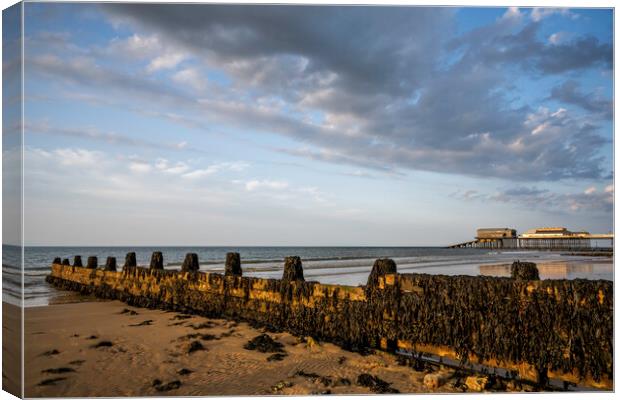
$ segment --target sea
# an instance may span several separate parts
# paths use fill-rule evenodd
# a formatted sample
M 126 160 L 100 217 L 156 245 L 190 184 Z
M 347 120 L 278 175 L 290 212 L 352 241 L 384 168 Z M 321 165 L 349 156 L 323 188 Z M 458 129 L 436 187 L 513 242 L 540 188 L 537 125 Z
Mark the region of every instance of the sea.
M 566 252 L 544 251 L 504 251 L 484 249 L 450 249 L 435 247 L 24 247 L 23 297 L 25 307 L 46 306 L 66 294 L 45 283 L 45 277 L 50 271 L 50 265 L 55 257 L 68 258 L 73 262 L 73 256 L 81 254 L 84 264 L 88 256 L 96 256 L 101 266 L 109 255 L 116 257 L 118 266 L 123 266 L 126 253 L 135 251 L 138 265 L 148 266 L 152 252 L 159 251 L 163 253 L 165 268 L 171 270 L 180 269 L 186 253 L 198 253 L 201 271 L 223 272 L 226 252 L 238 252 L 241 256 L 243 275 L 267 278 L 281 278 L 284 256 L 301 256 L 306 281 L 355 286 L 365 284 L 375 259 L 386 257 L 393 258 L 400 273 L 424 273 L 428 274 L 510 276 L 510 263 L 516 260 L 536 262 L 542 279 L 598 279 L 613 280 L 613 259 L 608 257 L 575 255 Z M 21 251 L 19 247 L 3 245 L 3 271 L 2 275 L 3 301 L 19 305 L 22 289 Z

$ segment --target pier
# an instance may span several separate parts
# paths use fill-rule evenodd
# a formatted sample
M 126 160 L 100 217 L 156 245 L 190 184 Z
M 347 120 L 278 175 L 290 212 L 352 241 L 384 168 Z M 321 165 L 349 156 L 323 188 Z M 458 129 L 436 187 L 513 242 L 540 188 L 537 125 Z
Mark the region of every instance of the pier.
M 448 246 L 448 248 L 469 248 L 492 249 L 525 249 L 558 250 L 588 251 L 597 250 L 613 250 L 614 233 L 602 234 L 594 234 L 587 232 L 572 232 L 563 227 L 548 227 L 531 229 L 520 235 L 517 235 L 516 230 L 508 228 L 482 228 L 477 230 L 477 234 L 474 240 L 463 242 Z M 593 241 L 601 241 L 609 241 L 609 246 L 603 246 L 593 245 Z

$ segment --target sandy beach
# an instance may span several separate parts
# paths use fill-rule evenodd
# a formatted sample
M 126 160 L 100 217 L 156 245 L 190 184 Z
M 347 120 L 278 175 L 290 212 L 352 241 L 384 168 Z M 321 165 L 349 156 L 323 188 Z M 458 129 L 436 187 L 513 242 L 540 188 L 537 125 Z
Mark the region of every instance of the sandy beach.
M 21 349 L 21 308 L 15 305 L 4 302 L 2 304 L 3 319 L 2 323 L 2 381 L 4 390 L 17 396 L 21 396 L 21 371 L 20 367 Z
M 27 397 L 79 397 L 102 396 L 187 395 L 241 395 L 346 393 L 365 394 L 396 390 L 402 393 L 437 392 L 461 392 L 454 377 L 435 390 L 429 390 L 423 383 L 428 371 L 418 371 L 398 363 L 397 356 L 381 352 L 365 356 L 343 350 L 333 344 L 309 342 L 287 333 L 266 333 L 283 346 L 281 350 L 266 353 L 243 348 L 248 342 L 265 332 L 243 323 L 185 315 L 179 313 L 130 307 L 118 301 L 62 304 L 26 309 L 25 337 L 26 349 L 25 393 Z M 365 372 L 389 384 L 381 389 L 357 384 L 359 376 Z

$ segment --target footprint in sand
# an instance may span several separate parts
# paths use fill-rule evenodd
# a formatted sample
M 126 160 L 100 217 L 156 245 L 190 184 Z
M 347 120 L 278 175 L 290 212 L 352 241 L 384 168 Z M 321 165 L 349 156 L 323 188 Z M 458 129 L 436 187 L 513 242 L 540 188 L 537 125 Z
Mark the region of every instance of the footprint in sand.
M 179 370 L 178 369 L 177 374 L 184 376 L 184 375 L 188 375 L 194 372 L 194 371 L 191 370 L 186 368 L 183 368 Z
M 157 391 L 162 392 L 177 389 L 181 386 L 181 382 L 178 380 L 172 381 L 165 384 L 160 380 L 159 379 L 155 379 L 152 383 L 152 387 L 154 387 Z
M 112 345 L 114 344 L 110 341 L 100 341 L 100 342 L 96 344 L 91 346 L 93 348 L 110 347 L 114 346 Z
M 60 353 L 60 351 L 56 349 L 52 349 L 52 350 L 47 351 L 41 354 L 41 356 L 49 356 L 56 355 Z
M 86 361 L 84 360 L 74 360 L 69 362 L 70 365 L 78 365 L 78 366 L 83 364 Z
M 61 367 L 57 368 L 51 368 L 40 371 L 43 373 L 58 374 L 76 372 L 75 369 L 68 367 Z
M 176 315 L 172 318 L 169 320 L 184 320 L 189 319 L 194 317 L 191 315 L 183 314 L 179 314 L 181 315 Z
M 49 386 L 57 384 L 55 383 L 68 379 L 65 377 L 56 377 L 58 378 L 54 378 L 46 379 L 42 381 L 37 384 L 39 386 Z
M 153 321 L 154 320 L 146 320 L 136 324 L 131 324 L 128 326 L 132 327 L 143 326 L 152 325 Z
M 206 321 L 208 322 L 204 322 L 198 325 L 190 325 L 194 330 L 207 329 L 217 326 L 218 325 L 210 321 Z

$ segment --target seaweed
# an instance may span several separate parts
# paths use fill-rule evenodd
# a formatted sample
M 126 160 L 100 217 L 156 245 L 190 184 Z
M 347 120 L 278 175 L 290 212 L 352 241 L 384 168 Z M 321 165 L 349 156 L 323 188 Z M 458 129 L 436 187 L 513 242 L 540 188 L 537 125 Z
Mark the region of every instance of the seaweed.
M 243 347 L 248 350 L 254 350 L 265 353 L 277 353 L 283 351 L 284 345 L 272 339 L 268 334 L 262 334 L 257 336 L 251 340 L 246 343 Z
M 397 389 L 391 387 L 389 383 L 383 380 L 376 376 L 365 373 L 358 375 L 357 381 L 357 385 L 369 388 L 373 392 L 378 394 L 393 393 L 400 393 Z
M 477 276 L 450 276 L 419 274 L 397 274 L 393 261 L 385 259 L 376 262 L 367 285 L 361 288 L 337 287 L 298 280 L 262 279 L 202 272 L 186 273 L 137 267 L 124 268 L 114 285 L 93 274 L 86 281 L 78 268 L 68 267 L 62 277 L 54 273 L 46 278 L 47 282 L 59 288 L 108 299 L 118 299 L 131 306 L 163 309 L 210 318 L 225 318 L 249 324 L 269 332 L 287 331 L 296 336 L 312 337 L 317 341 L 333 342 L 348 350 L 368 354 L 377 348 L 394 351 L 399 341 L 409 342 L 416 354 L 416 345 L 448 347 L 464 364 L 473 358 L 482 363 L 492 359 L 518 364 L 527 363 L 537 370 L 540 383 L 544 383 L 549 370 L 574 374 L 596 380 L 613 379 L 613 282 L 600 280 L 532 280 Z M 420 370 L 428 369 L 427 363 L 415 359 L 410 366 Z M 199 325 L 189 325 L 195 329 L 210 328 L 215 325 L 208 321 Z M 75 281 L 71 276 L 71 271 L 76 273 Z

